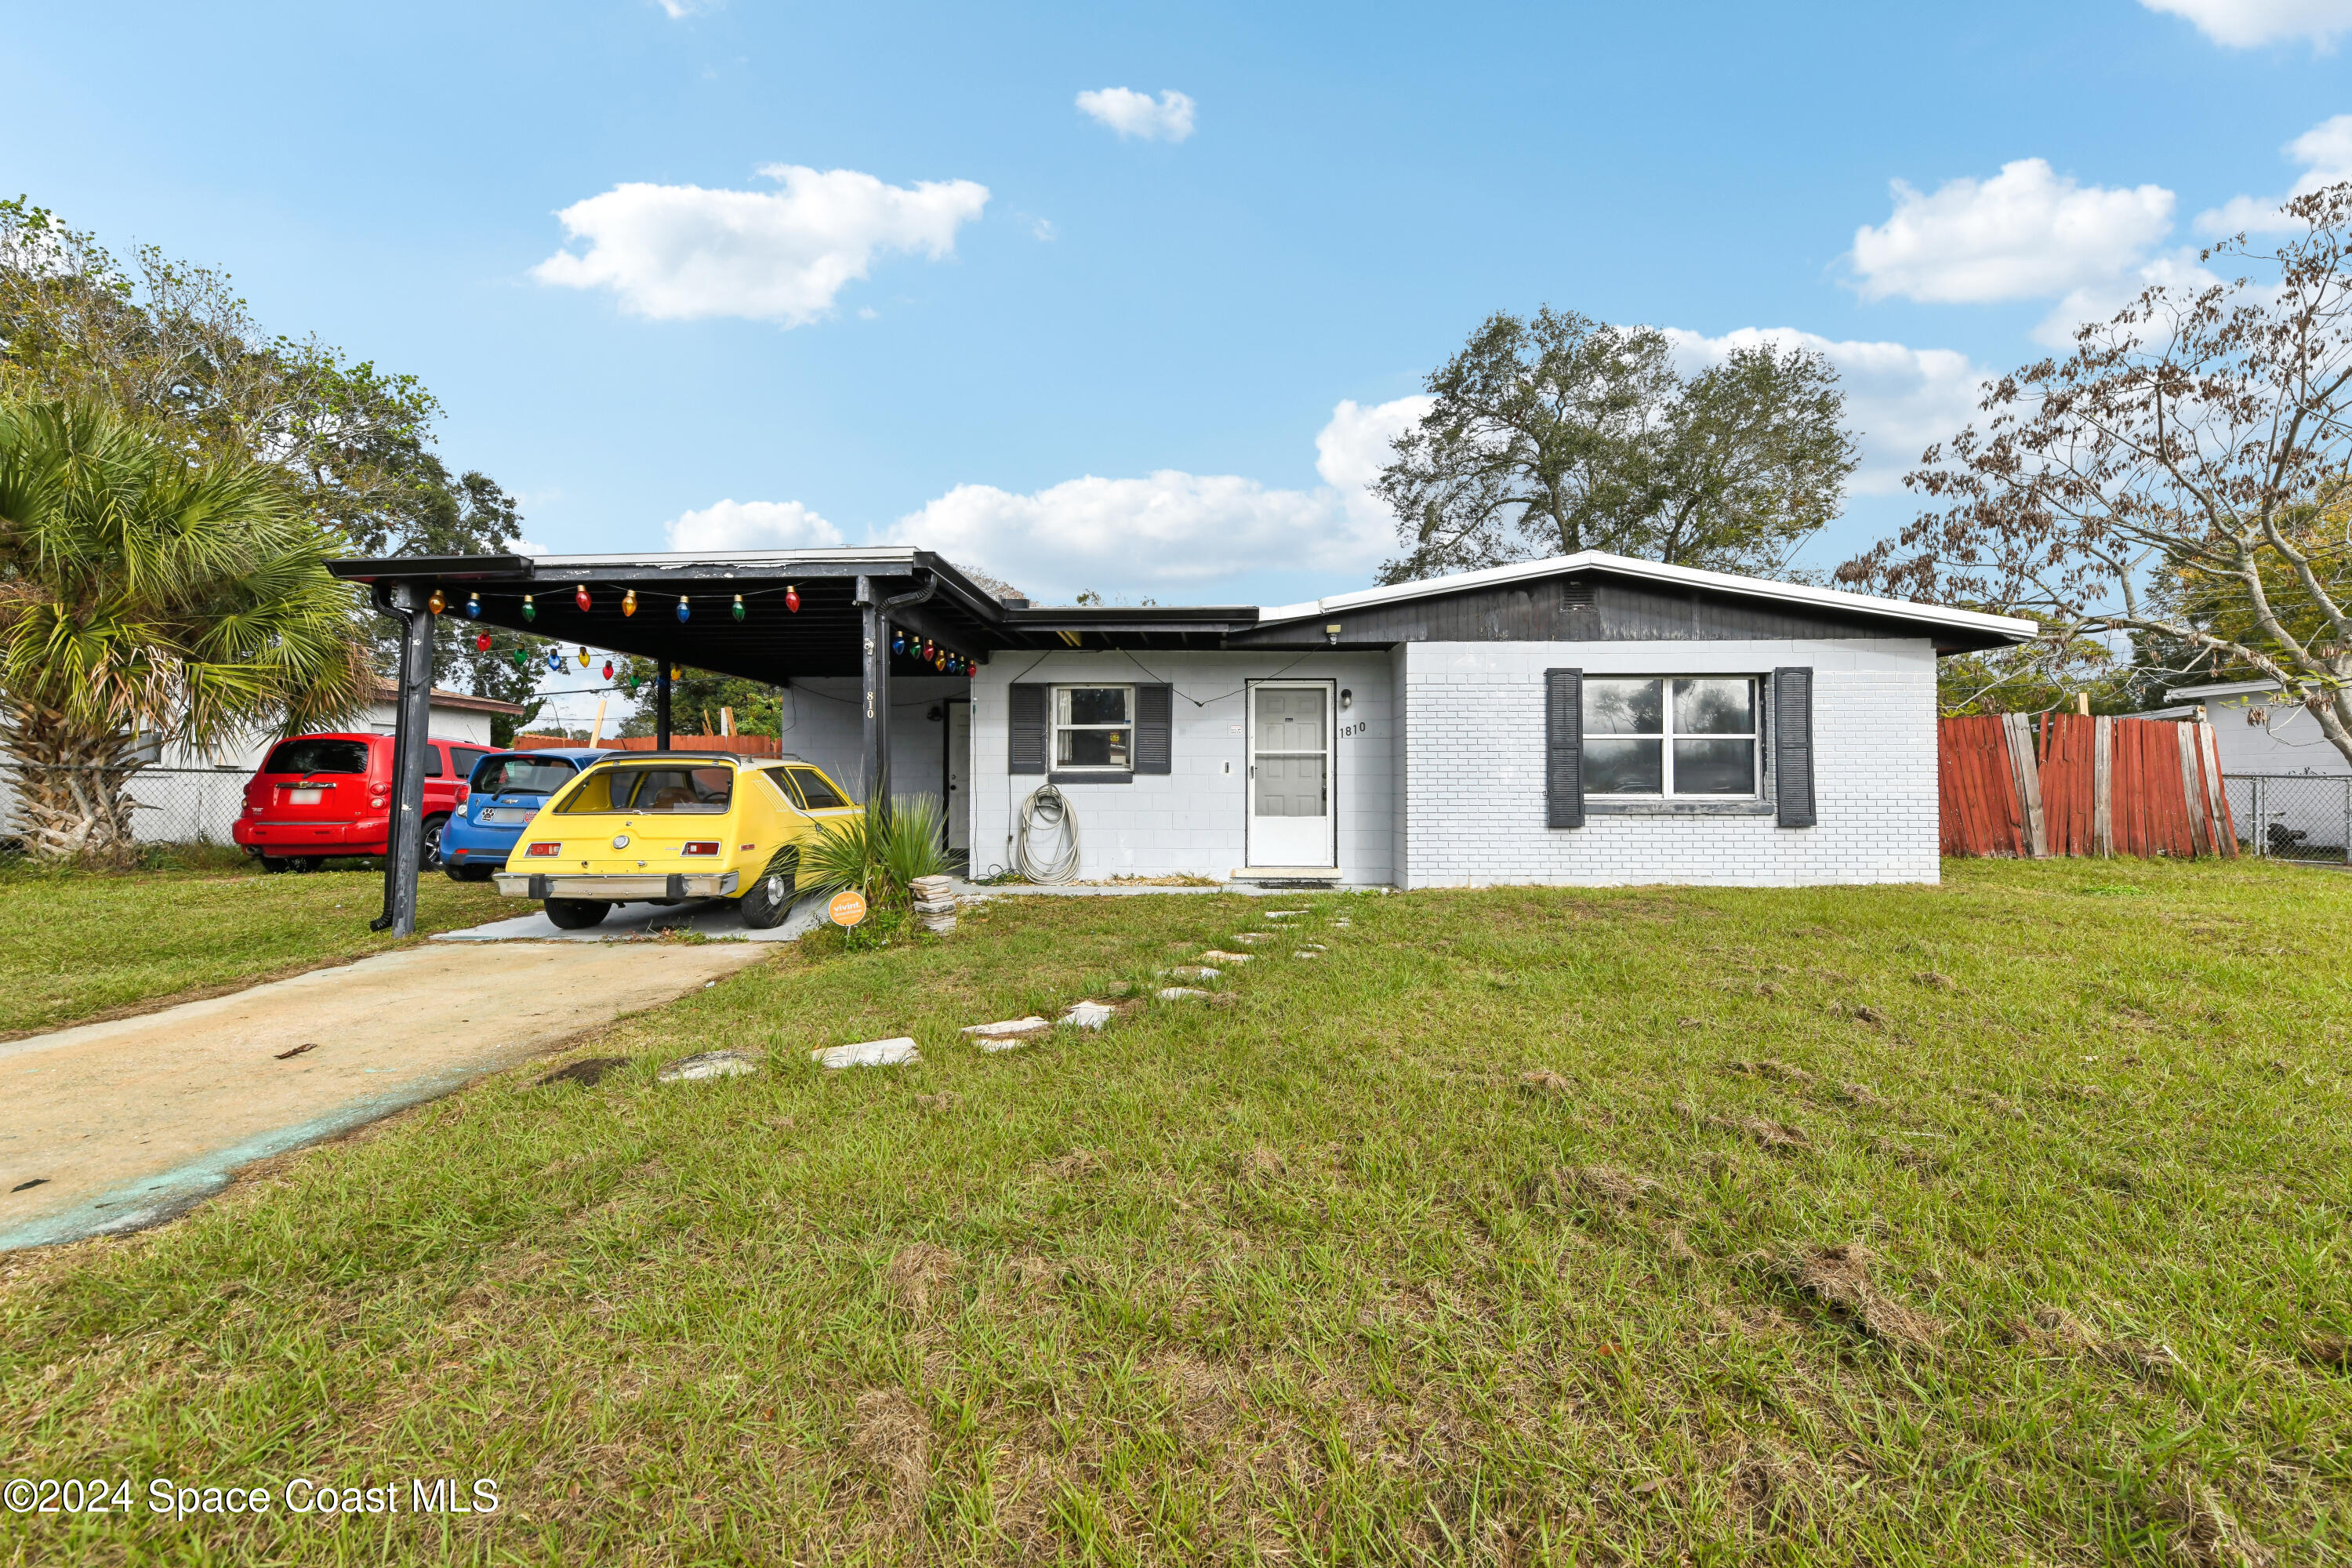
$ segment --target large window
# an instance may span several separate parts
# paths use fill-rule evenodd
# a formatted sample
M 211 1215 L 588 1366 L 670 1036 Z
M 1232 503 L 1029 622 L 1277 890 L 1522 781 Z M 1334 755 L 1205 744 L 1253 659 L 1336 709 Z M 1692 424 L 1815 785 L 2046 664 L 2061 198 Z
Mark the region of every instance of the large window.
M 1132 772 L 1134 689 L 1129 686 L 1068 686 L 1053 688 L 1051 751 L 1053 771 Z
M 1759 793 L 1758 680 L 1753 678 L 1587 678 L 1582 682 L 1584 790 L 1589 796 L 1755 797 Z
M 727 766 L 607 766 L 593 770 L 558 808 L 559 814 L 625 812 L 641 814 L 724 815 L 730 807 L 734 772 Z
M 280 742 L 271 752 L 259 772 L 274 774 L 365 774 L 369 767 L 369 747 L 365 742 L 319 738 L 305 738 Z

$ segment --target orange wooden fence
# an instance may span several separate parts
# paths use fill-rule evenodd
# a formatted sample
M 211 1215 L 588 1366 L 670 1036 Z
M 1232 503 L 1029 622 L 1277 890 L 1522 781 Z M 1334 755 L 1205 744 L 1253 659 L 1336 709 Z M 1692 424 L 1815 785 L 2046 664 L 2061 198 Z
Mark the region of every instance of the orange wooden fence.
M 2029 857 L 2237 855 L 2238 846 L 2210 724 L 2052 713 L 2034 718 L 2019 715 L 1975 716 L 1939 721 L 1939 785 L 1942 847 L 1947 855 Z

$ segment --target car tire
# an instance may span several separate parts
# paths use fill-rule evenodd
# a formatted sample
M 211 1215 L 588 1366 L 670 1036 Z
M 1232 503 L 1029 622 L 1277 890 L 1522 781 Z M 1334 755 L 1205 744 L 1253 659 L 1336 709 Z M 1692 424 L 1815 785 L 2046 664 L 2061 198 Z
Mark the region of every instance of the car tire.
M 451 864 L 445 868 L 446 877 L 455 881 L 468 883 L 481 883 L 488 880 L 494 873 L 494 868 L 485 865 Z
M 299 874 L 308 874 L 317 871 L 322 864 L 323 858 L 313 856 L 289 858 L 284 864 L 288 868 Z
M 289 870 L 292 863 L 287 858 L 274 857 L 264 856 L 257 858 L 262 873 L 266 875 L 282 874 Z
M 419 867 L 430 867 L 439 862 L 440 846 L 447 818 L 446 815 L 428 817 L 424 822 L 419 848 Z
M 764 931 L 781 925 L 789 913 L 795 900 L 798 851 L 789 849 L 778 852 L 752 885 L 738 900 L 742 921 L 746 929 Z
M 552 924 L 563 930 L 582 930 L 594 927 L 604 921 L 614 905 L 603 900 L 551 898 L 544 900 L 544 911 Z

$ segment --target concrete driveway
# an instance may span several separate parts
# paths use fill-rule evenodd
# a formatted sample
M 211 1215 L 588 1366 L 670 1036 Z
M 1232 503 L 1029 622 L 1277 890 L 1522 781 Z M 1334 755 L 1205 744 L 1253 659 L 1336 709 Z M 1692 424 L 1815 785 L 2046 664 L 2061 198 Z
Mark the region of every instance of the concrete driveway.
M 0 1043 L 0 1251 L 139 1228 L 173 1216 L 226 1185 L 239 1166 L 344 1132 L 521 1061 L 578 1032 L 677 997 L 759 960 L 770 950 L 750 942 L 495 942 L 417 946 L 147 1015 Z

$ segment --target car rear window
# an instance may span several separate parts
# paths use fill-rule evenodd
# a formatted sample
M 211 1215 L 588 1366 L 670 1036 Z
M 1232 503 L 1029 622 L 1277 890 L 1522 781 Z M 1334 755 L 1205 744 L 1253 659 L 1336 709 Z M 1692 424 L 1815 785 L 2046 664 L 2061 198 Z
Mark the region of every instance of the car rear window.
M 491 794 L 552 794 L 577 773 L 574 764 L 561 758 L 525 756 L 488 757 L 477 769 L 470 786 L 476 791 Z
M 794 767 L 787 770 L 790 778 L 810 810 L 826 809 L 849 806 L 851 803 L 841 795 L 817 769 L 804 767 Z
M 296 774 L 365 774 L 368 770 L 368 744 L 361 741 L 311 737 L 282 742 L 271 751 L 261 771 L 268 773 Z
M 730 767 L 643 766 L 599 768 L 591 772 L 569 798 L 557 807 L 559 813 L 630 812 L 639 814 L 724 815 L 730 805 L 733 772 Z

